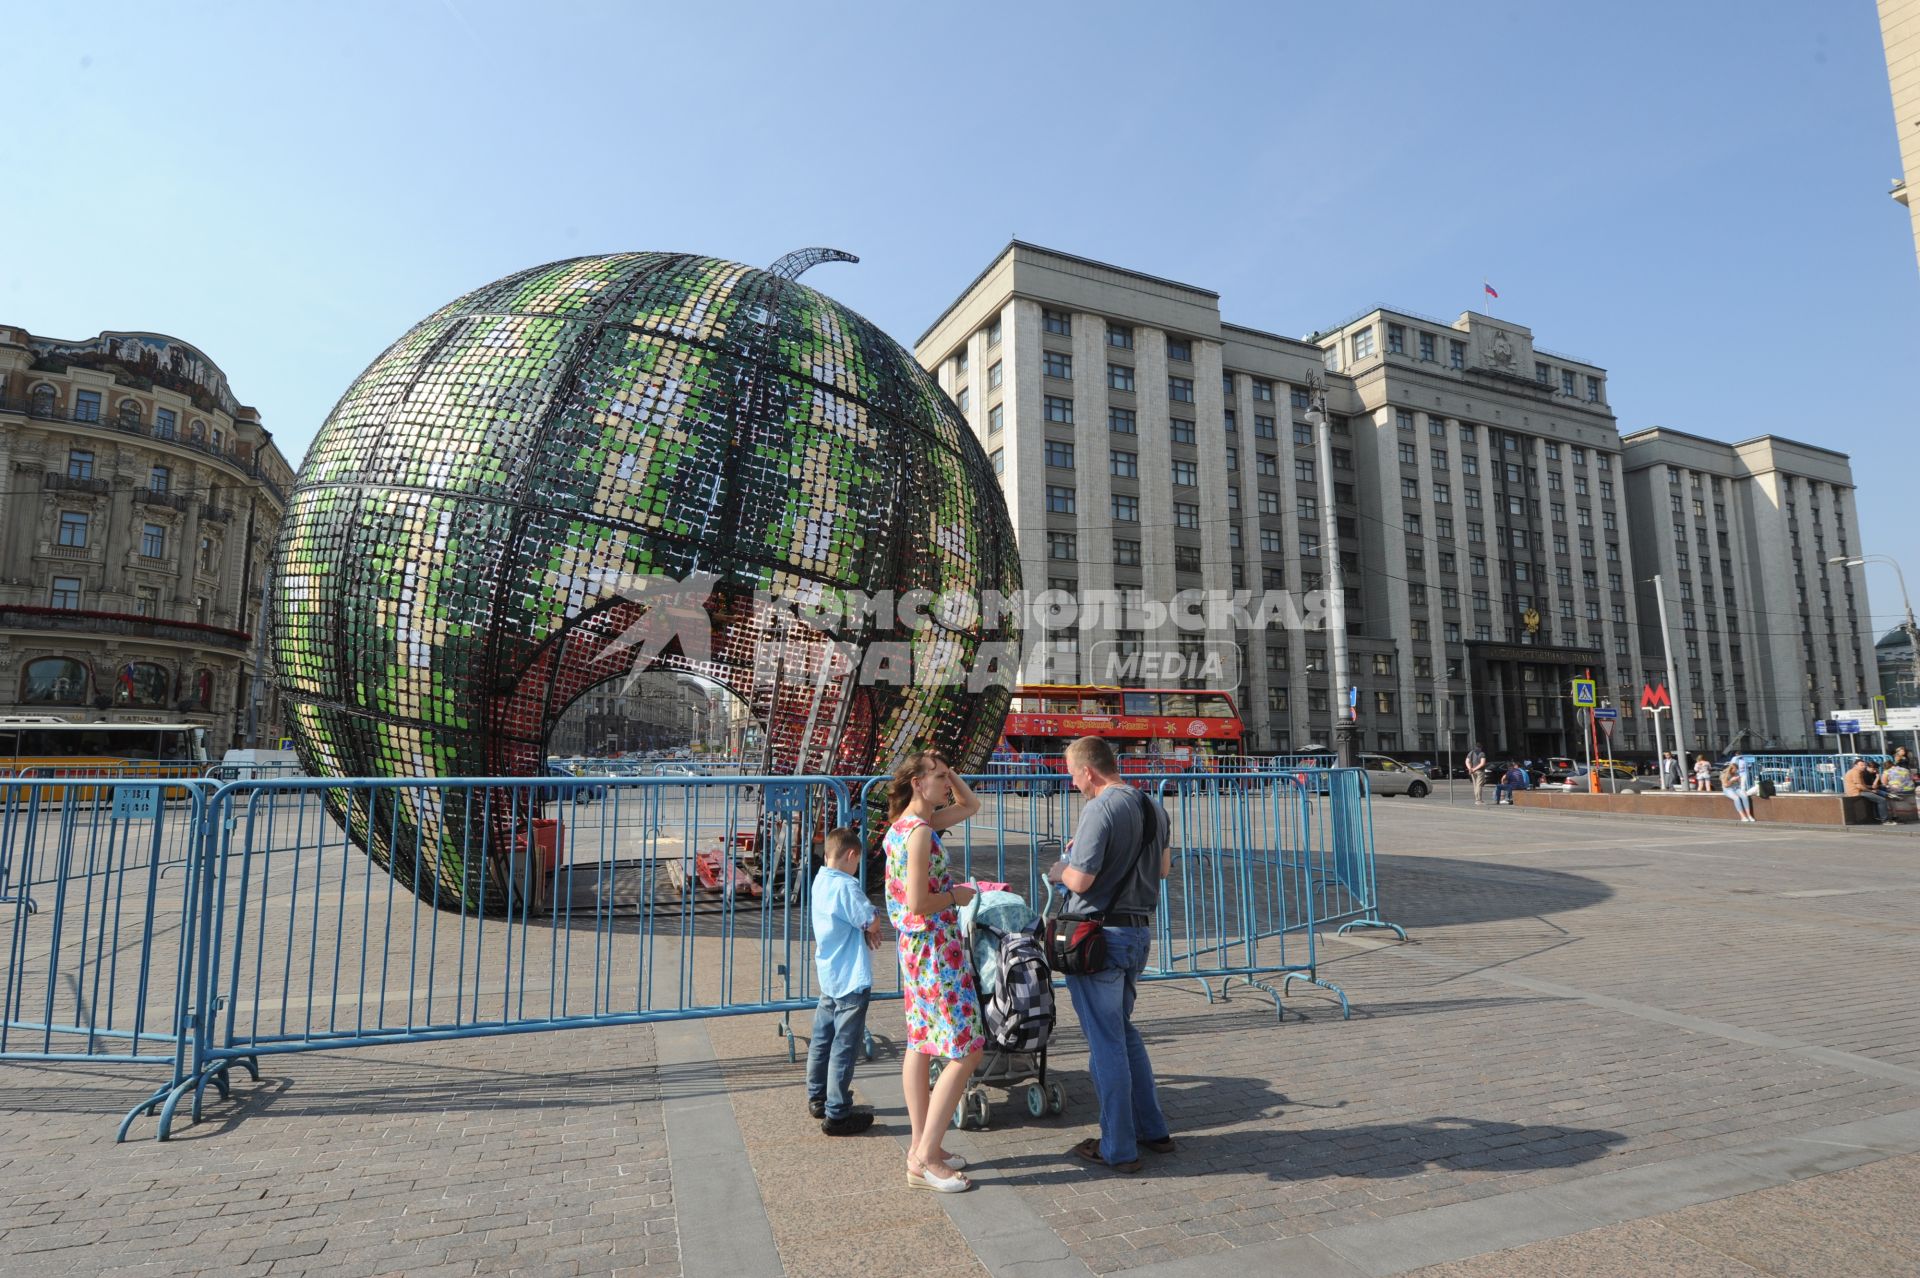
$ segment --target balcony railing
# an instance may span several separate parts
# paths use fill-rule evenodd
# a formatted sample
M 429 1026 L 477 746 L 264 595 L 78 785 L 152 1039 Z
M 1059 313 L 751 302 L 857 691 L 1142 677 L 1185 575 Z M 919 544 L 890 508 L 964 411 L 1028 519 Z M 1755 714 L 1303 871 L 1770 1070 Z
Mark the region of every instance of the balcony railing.
M 127 614 L 23 605 L 0 605 L 0 628 L 9 628 L 163 640 L 241 651 L 251 648 L 252 638 L 248 633 L 195 622 L 167 621 Z
M 43 476 L 43 487 L 48 490 L 57 491 L 79 492 L 98 495 L 108 492 L 110 487 L 109 481 L 99 477 L 76 477 L 58 473 L 48 473 Z
M 206 521 L 222 523 L 232 522 L 233 511 L 227 508 L 203 505 L 201 509 L 201 518 Z
M 137 504 L 159 507 L 185 512 L 192 504 L 190 497 L 166 490 L 147 487 L 136 487 L 132 492 L 133 501 Z

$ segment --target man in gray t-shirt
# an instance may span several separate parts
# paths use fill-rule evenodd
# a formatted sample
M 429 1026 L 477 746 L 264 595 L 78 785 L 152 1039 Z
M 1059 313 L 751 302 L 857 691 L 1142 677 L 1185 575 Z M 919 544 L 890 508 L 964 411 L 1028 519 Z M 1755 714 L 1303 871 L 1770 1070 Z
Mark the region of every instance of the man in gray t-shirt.
M 1067 912 L 1098 914 L 1104 917 L 1108 964 L 1099 973 L 1066 976 L 1072 1002 L 1088 1043 L 1090 1074 L 1098 1096 L 1101 1134 L 1075 1145 L 1072 1156 L 1129 1174 L 1141 1171 L 1140 1149 L 1169 1154 L 1175 1146 L 1158 1102 L 1151 1064 L 1140 1033 L 1131 1023 L 1138 977 L 1144 969 L 1163 880 L 1170 871 L 1170 823 L 1163 807 L 1124 782 L 1110 744 L 1098 737 L 1082 737 L 1067 746 L 1066 761 L 1073 785 L 1087 800 L 1067 856 L 1048 875 L 1068 891 Z

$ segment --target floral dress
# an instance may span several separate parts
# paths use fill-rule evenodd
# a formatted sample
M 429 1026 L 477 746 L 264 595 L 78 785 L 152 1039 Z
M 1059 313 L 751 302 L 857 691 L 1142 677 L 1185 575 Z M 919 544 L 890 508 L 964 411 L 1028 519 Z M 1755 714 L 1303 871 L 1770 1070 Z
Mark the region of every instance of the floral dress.
M 927 822 L 908 814 L 891 825 L 883 840 L 886 857 L 886 892 L 889 917 L 897 935 L 909 1048 L 926 1055 L 959 1060 L 982 1047 L 979 998 L 955 908 L 949 908 L 929 917 L 908 912 L 905 879 L 908 861 L 907 841 L 914 828 Z M 954 885 L 939 836 L 933 832 L 928 887 L 931 892 L 947 892 Z

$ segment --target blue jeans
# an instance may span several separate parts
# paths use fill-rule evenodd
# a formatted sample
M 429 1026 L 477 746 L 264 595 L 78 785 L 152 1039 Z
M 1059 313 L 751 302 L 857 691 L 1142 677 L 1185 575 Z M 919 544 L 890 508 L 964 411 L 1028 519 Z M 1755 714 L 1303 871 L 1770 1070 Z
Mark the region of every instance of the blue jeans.
M 1152 935 L 1145 927 L 1109 927 L 1105 929 L 1109 965 L 1097 975 L 1066 977 L 1070 997 L 1089 1046 L 1089 1069 L 1098 1099 L 1102 1157 L 1109 1165 L 1129 1162 L 1139 1157 L 1138 1140 L 1165 1140 L 1170 1132 L 1157 1100 L 1154 1076 L 1144 1042 L 1131 1022 L 1138 976 L 1144 968 Z
M 863 1051 L 865 1023 L 871 992 L 870 988 L 864 988 L 838 998 L 823 994 L 817 1004 L 807 1062 L 807 1092 L 809 1101 L 824 1100 L 826 1118 L 843 1118 L 852 1110 L 851 1081 L 857 1056 Z

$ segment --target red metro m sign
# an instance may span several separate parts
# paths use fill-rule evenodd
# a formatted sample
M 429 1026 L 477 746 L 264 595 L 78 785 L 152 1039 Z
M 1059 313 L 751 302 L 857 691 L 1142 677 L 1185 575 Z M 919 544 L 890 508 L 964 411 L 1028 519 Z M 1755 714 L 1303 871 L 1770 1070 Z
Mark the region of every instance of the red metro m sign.
M 1671 708 L 1671 699 L 1664 684 L 1644 684 L 1640 704 L 1642 709 Z

